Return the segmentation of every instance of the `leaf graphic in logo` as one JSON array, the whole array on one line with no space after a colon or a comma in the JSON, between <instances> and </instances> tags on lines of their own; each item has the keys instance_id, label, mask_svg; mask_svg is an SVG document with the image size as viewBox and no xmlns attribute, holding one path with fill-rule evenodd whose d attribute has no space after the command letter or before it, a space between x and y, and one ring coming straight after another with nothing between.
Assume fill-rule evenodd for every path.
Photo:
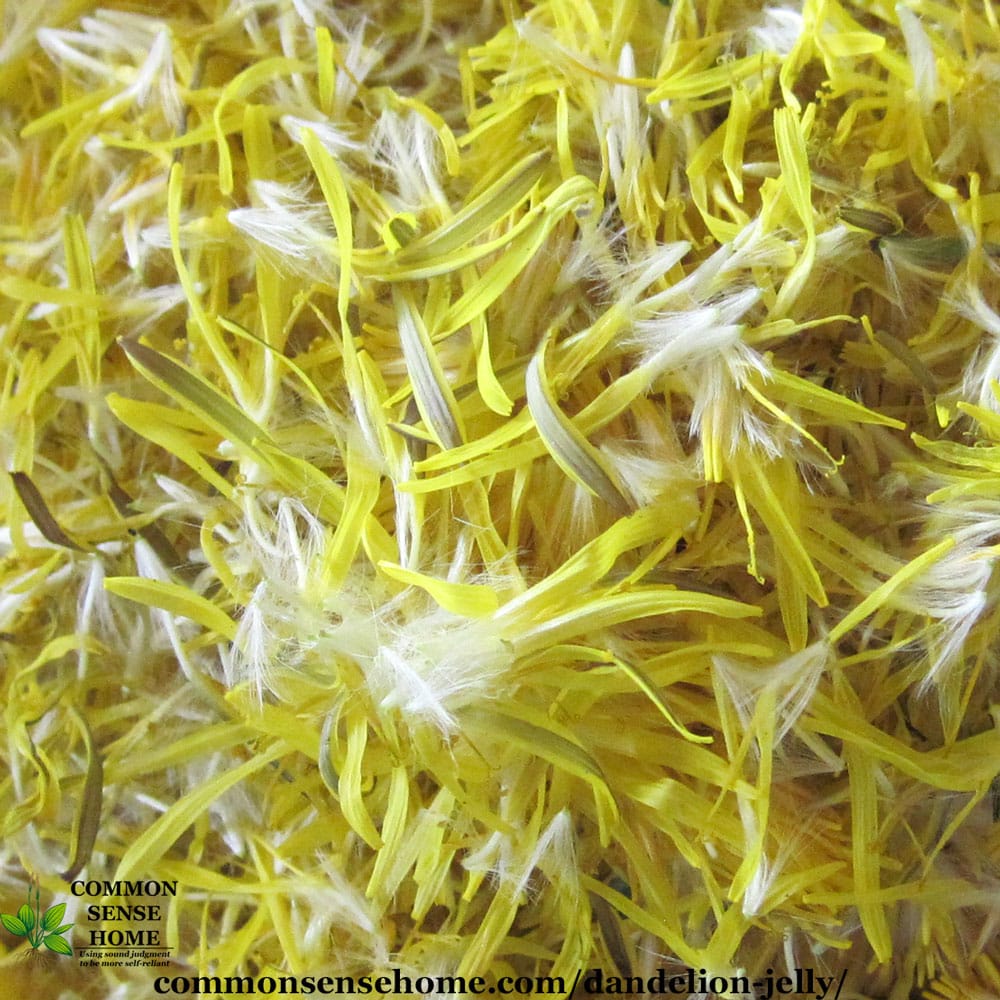
<instances>
[{"instance_id":1,"label":"leaf graphic in logo","mask_svg":"<svg viewBox=\"0 0 1000 1000\"><path fill-rule=\"evenodd\" d=\"M41 927L47 931L53 931L60 923L65 913L66 905L64 902L51 907L45 911L41 919Z\"/></svg>"},{"instance_id":2,"label":"leaf graphic in logo","mask_svg":"<svg viewBox=\"0 0 1000 1000\"><path fill-rule=\"evenodd\" d=\"M45 947L58 954L69 956L73 954L72 948L66 940L57 934L51 934L44 939Z\"/></svg>"},{"instance_id":3,"label":"leaf graphic in logo","mask_svg":"<svg viewBox=\"0 0 1000 1000\"><path fill-rule=\"evenodd\" d=\"M62 924L66 908L66 903L59 903L48 908L44 913L40 913L40 895L37 879L33 877L28 888L28 901L18 909L17 915L0 913L0 922L7 931L19 937L26 938L36 954L38 950L43 944L50 952L70 957L73 953L72 947L62 934L70 930L74 924Z\"/></svg>"},{"instance_id":4,"label":"leaf graphic in logo","mask_svg":"<svg viewBox=\"0 0 1000 1000\"><path fill-rule=\"evenodd\" d=\"M0 921L7 930L11 933L21 937L26 937L29 932L22 920L15 916L8 914L0 914Z\"/></svg>"},{"instance_id":5,"label":"leaf graphic in logo","mask_svg":"<svg viewBox=\"0 0 1000 1000\"><path fill-rule=\"evenodd\" d=\"M23 904L19 909L17 917L29 932L34 928L35 922L35 916L34 912L28 904Z\"/></svg>"}]
</instances>

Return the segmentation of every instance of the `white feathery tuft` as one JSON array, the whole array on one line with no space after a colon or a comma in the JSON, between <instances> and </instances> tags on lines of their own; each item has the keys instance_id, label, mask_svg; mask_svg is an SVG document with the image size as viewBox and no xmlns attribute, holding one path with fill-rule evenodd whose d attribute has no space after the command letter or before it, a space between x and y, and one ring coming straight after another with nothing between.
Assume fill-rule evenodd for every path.
<instances>
[{"instance_id":1,"label":"white feathery tuft","mask_svg":"<svg viewBox=\"0 0 1000 1000\"><path fill-rule=\"evenodd\" d=\"M431 125L420 115L414 112L398 113L387 108L382 113L375 127L371 141L377 163L395 178L401 209L421 212L433 205L446 206L448 202L440 182L439 138Z\"/></svg>"},{"instance_id":2,"label":"white feathery tuft","mask_svg":"<svg viewBox=\"0 0 1000 1000\"><path fill-rule=\"evenodd\" d=\"M830 649L825 640L813 644L769 666L743 664L723 655L713 656L712 662L744 727L749 727L761 695L768 691L774 696L775 716L779 721L773 741L777 747L799 719L813 697L830 657Z\"/></svg>"},{"instance_id":3,"label":"white feathery tuft","mask_svg":"<svg viewBox=\"0 0 1000 1000\"><path fill-rule=\"evenodd\" d=\"M100 109L101 113L108 113L133 102L143 109L148 104L155 89L158 93L164 116L175 128L179 128L183 120L183 110L175 77L170 33L166 27L160 27L156 32L146 57L139 67L131 84L123 91L103 103Z\"/></svg>"},{"instance_id":4,"label":"white feathery tuft","mask_svg":"<svg viewBox=\"0 0 1000 1000\"><path fill-rule=\"evenodd\" d=\"M257 180L250 183L251 193L258 207L231 210L227 216L232 225L258 243L277 253L281 262L314 273L318 269L330 276L334 273L334 237L329 225L329 213L325 205L310 201L302 188L264 180Z\"/></svg>"},{"instance_id":5,"label":"white feathery tuft","mask_svg":"<svg viewBox=\"0 0 1000 1000\"><path fill-rule=\"evenodd\" d=\"M963 283L960 297L956 296L950 304L959 312L978 325L989 335L989 340L972 357L965 370L959 392L961 399L971 399L985 409L1000 413L1000 402L993 388L994 384L1000 381L1000 316L987 302L980 288L970 281Z\"/></svg>"},{"instance_id":6,"label":"white feathery tuft","mask_svg":"<svg viewBox=\"0 0 1000 1000\"><path fill-rule=\"evenodd\" d=\"M494 696L497 682L507 669L510 661L509 649L489 620L464 619L438 607L428 612L385 627L375 655L364 668L369 688L380 707L386 710L400 710L408 716L433 724L445 734L458 730L455 712L462 707Z\"/></svg>"},{"instance_id":7,"label":"white feathery tuft","mask_svg":"<svg viewBox=\"0 0 1000 1000\"><path fill-rule=\"evenodd\" d=\"M938 90L937 63L930 39L919 18L902 3L898 3L895 9L898 16L914 78L914 87L921 109L925 114L930 111L934 104Z\"/></svg>"},{"instance_id":8,"label":"white feathery tuft","mask_svg":"<svg viewBox=\"0 0 1000 1000\"><path fill-rule=\"evenodd\" d=\"M364 144L353 139L329 120L323 119L314 120L287 114L281 117L280 122L281 126L293 141L301 144L304 130L308 130L314 133L322 146L335 157L364 148Z\"/></svg>"},{"instance_id":9,"label":"white feathery tuft","mask_svg":"<svg viewBox=\"0 0 1000 1000\"><path fill-rule=\"evenodd\" d=\"M1000 503L983 498L975 498L941 507L931 519L937 537L952 537L957 544L896 596L896 603L903 608L932 619L935 623L927 639L928 668L919 688L920 695L928 693L941 679L943 672L960 663L968 635L997 598L989 592L997 555L995 549L1000 533Z\"/></svg>"},{"instance_id":10,"label":"white feathery tuft","mask_svg":"<svg viewBox=\"0 0 1000 1000\"><path fill-rule=\"evenodd\" d=\"M759 299L759 289L749 288L737 292L718 303L684 311L663 314L634 324L632 335L623 342L639 349L642 363L654 378L666 371L697 364L726 351L738 351L743 327L738 322Z\"/></svg>"},{"instance_id":11,"label":"white feathery tuft","mask_svg":"<svg viewBox=\"0 0 1000 1000\"><path fill-rule=\"evenodd\" d=\"M782 57L787 57L793 52L805 28L805 22L801 7L765 7L761 14L760 21L749 29L749 52L772 52Z\"/></svg>"}]
</instances>

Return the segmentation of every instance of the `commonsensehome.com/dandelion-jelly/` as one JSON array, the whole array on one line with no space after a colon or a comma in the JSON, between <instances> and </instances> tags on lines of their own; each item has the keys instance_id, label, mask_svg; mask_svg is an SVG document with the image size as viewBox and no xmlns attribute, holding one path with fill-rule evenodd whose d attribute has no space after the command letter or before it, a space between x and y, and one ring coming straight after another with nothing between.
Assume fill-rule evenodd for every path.
<instances>
[{"instance_id":1,"label":"commonsensehome.com/dandelion-jelly/","mask_svg":"<svg viewBox=\"0 0 1000 1000\"><path fill-rule=\"evenodd\" d=\"M688 1000L831 995L843 1000L986 1000L1000 995L1000 204L1000 14L989 0L207 0L189 3L53 1L0 6L0 912L0 980L11 995L138 999L243 982L257 990L368 982L515 984L646 995L676 980ZM105 886L175 885L156 900Z\"/></svg>"}]
</instances>

